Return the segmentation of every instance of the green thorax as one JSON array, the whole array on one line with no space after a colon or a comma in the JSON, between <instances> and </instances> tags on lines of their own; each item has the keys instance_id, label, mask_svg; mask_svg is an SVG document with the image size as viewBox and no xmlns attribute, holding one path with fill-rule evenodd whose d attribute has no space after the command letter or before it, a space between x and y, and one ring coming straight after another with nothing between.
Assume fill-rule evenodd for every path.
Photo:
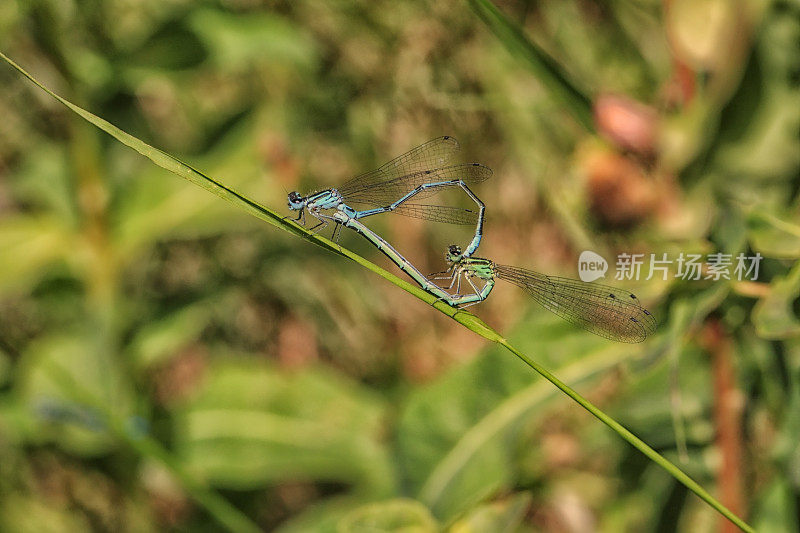
<instances>
[{"instance_id":1,"label":"green thorax","mask_svg":"<svg viewBox=\"0 0 800 533\"><path fill-rule=\"evenodd\" d=\"M473 257L466 257L459 260L459 265L463 270L473 272L476 277L486 280L493 279L495 276L494 263L489 259Z\"/></svg>"}]
</instances>

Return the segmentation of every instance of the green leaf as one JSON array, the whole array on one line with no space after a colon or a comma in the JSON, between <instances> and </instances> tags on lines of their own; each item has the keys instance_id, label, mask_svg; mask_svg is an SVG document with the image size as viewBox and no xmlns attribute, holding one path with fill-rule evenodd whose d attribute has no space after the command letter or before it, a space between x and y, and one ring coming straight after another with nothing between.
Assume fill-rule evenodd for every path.
<instances>
[{"instance_id":1,"label":"green leaf","mask_svg":"<svg viewBox=\"0 0 800 533\"><path fill-rule=\"evenodd\" d=\"M440 530L435 520L425 506L413 500L405 499L395 499L366 505L349 513L340 520L337 529L338 533L434 533Z\"/></svg>"},{"instance_id":2,"label":"green leaf","mask_svg":"<svg viewBox=\"0 0 800 533\"><path fill-rule=\"evenodd\" d=\"M800 526L798 519L797 501L791 486L783 478L775 477L770 485L761 492L762 496L755 506L755 510L753 518L758 531L797 531Z\"/></svg>"},{"instance_id":3,"label":"green leaf","mask_svg":"<svg viewBox=\"0 0 800 533\"><path fill-rule=\"evenodd\" d=\"M0 501L0 528L4 531L32 532L53 533L67 531L87 531L92 529L85 514L77 510L70 510L67 506L53 505L40 498L28 497L12 493L5 496Z\"/></svg>"},{"instance_id":4,"label":"green leaf","mask_svg":"<svg viewBox=\"0 0 800 533\"><path fill-rule=\"evenodd\" d=\"M800 258L800 214L774 214L775 210L759 209L753 209L747 218L748 234L753 249L767 256L782 259L795 259Z\"/></svg>"},{"instance_id":5,"label":"green leaf","mask_svg":"<svg viewBox=\"0 0 800 533\"><path fill-rule=\"evenodd\" d=\"M782 339L800 336L800 321L793 311L793 303L800 295L800 262L797 262L785 277L778 277L771 282L769 293L765 297L759 300L753 311L753 322L759 335L766 339Z\"/></svg>"},{"instance_id":6,"label":"green leaf","mask_svg":"<svg viewBox=\"0 0 800 533\"><path fill-rule=\"evenodd\" d=\"M59 262L64 260L68 252L75 250L75 242L73 234L53 217L27 215L29 216L12 216L0 220L0 289L0 293L12 291L21 291L27 286L35 284L45 272Z\"/></svg>"},{"instance_id":7,"label":"green leaf","mask_svg":"<svg viewBox=\"0 0 800 533\"><path fill-rule=\"evenodd\" d=\"M277 533L337 533L337 527L340 521L344 516L370 502L371 498L366 495L356 495L350 494L329 497L310 504L299 513L291 517L277 528Z\"/></svg>"},{"instance_id":8,"label":"green leaf","mask_svg":"<svg viewBox=\"0 0 800 533\"><path fill-rule=\"evenodd\" d=\"M505 500L498 501L478 507L472 511L464 518L457 522L449 529L449 533L479 533L483 532L504 533L513 533L519 530L531 501L531 495L523 492L515 495Z\"/></svg>"},{"instance_id":9,"label":"green leaf","mask_svg":"<svg viewBox=\"0 0 800 533\"><path fill-rule=\"evenodd\" d=\"M129 349L137 365L143 369L157 364L172 355L184 345L197 338L209 322L213 309L204 301L183 307L171 314L158 320L147 324L137 334L132 341Z\"/></svg>"},{"instance_id":10,"label":"green leaf","mask_svg":"<svg viewBox=\"0 0 800 533\"><path fill-rule=\"evenodd\" d=\"M767 8L763 19L759 23L758 40L735 95L724 110L719 132L722 142L715 156L714 166L720 167L726 184L730 184L731 177L739 175L742 183L749 189L750 197L759 199L770 198L780 202L789 194L800 163L800 152L797 148L797 132L800 127L800 108L797 104L800 93L800 87L796 82L796 45L800 31L800 21L797 16L795 11L788 9ZM706 33L700 33L701 39L707 39ZM723 9L733 9L730 4ZM683 2L689 5L697 3ZM701 32L707 29L701 26Z\"/></svg>"},{"instance_id":11,"label":"green leaf","mask_svg":"<svg viewBox=\"0 0 800 533\"><path fill-rule=\"evenodd\" d=\"M249 360L234 362L227 358L211 368L209 380L190 404L176 412L176 451L189 468L215 484L240 489L295 479L306 479L336 481L357 485L375 495L392 494L394 485L390 466L379 439L384 408L378 400L355 385L320 370L310 370L299 373L279 370L263 362Z\"/></svg>"},{"instance_id":12,"label":"green leaf","mask_svg":"<svg viewBox=\"0 0 800 533\"><path fill-rule=\"evenodd\" d=\"M238 69L268 58L270 63L284 63L297 65L304 68L310 68L316 64L317 54L313 41L289 21L275 14L269 13L249 13L240 15L209 9L199 9L191 13L190 25L212 53L212 58L219 67L228 71Z\"/></svg>"},{"instance_id":13,"label":"green leaf","mask_svg":"<svg viewBox=\"0 0 800 533\"><path fill-rule=\"evenodd\" d=\"M39 140L36 144L36 150L25 153L19 169L15 172L10 181L14 191L14 196L22 202L44 208L48 214L62 221L68 221L69 226L77 225L74 201L74 194L71 187L66 145Z\"/></svg>"}]
</instances>

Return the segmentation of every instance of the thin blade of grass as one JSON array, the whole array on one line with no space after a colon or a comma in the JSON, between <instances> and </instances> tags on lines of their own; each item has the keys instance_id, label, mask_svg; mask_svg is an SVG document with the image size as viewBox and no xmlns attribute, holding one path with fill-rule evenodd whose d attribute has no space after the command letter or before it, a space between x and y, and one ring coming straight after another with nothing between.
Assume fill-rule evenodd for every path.
<instances>
[{"instance_id":1,"label":"thin blade of grass","mask_svg":"<svg viewBox=\"0 0 800 533\"><path fill-rule=\"evenodd\" d=\"M590 132L594 132L594 127L591 98L580 91L575 85L570 82L557 63L536 45L527 38L521 28L514 24L489 0L468 0L470 7L495 35L511 54L528 65L536 77L544 86L554 98L558 99L580 124Z\"/></svg>"},{"instance_id":2,"label":"thin blade of grass","mask_svg":"<svg viewBox=\"0 0 800 533\"><path fill-rule=\"evenodd\" d=\"M295 234L329 250L349 258L372 271L457 321L475 333L502 346L520 359L631 444L728 519L744 531L751 532L755 531L718 501L687 475L615 420L606 414L529 357L512 346L498 333L473 314L451 307L425 291L407 282L348 250L337 246L329 240L314 234L290 220L285 219L275 212L236 192L168 154L130 135L102 119L62 98L45 87L0 51L2 58L32 82L86 120L137 151L158 165L204 188L274 226ZM211 512L215 512L204 501L198 500Z\"/></svg>"}]
</instances>

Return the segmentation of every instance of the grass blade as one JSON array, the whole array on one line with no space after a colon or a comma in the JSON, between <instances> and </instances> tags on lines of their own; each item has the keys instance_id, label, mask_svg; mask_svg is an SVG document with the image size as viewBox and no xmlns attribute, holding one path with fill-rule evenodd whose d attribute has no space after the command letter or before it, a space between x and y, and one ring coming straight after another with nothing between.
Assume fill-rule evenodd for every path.
<instances>
[{"instance_id":1,"label":"grass blade","mask_svg":"<svg viewBox=\"0 0 800 533\"><path fill-rule=\"evenodd\" d=\"M592 133L594 129L591 98L583 93L567 79L562 70L546 53L528 39L520 28L509 20L490 0L468 0L470 7L495 35L513 56L525 62L530 68L538 80L542 83L552 96L559 100L581 125Z\"/></svg>"},{"instance_id":2,"label":"grass blade","mask_svg":"<svg viewBox=\"0 0 800 533\"><path fill-rule=\"evenodd\" d=\"M348 258L365 267L435 308L486 339L499 344L515 355L627 441L744 531L750 532L754 530L713 497L691 478L624 427L580 395L532 359L512 346L499 334L477 317L466 311L453 308L421 289L403 280L345 248L340 248L329 240L314 234L290 220L285 219L276 212L251 200L168 154L126 133L108 122L60 97L45 87L0 51L2 58L41 89L48 93L77 114L126 145L134 149L158 165L217 195L272 225L306 239L316 244ZM200 501L211 513L215 511L204 502Z\"/></svg>"}]
</instances>

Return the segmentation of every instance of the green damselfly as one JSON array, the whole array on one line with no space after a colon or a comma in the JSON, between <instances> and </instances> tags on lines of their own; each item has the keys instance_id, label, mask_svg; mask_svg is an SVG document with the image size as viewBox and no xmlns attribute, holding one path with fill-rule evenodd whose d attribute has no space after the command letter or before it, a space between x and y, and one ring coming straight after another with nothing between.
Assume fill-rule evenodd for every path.
<instances>
[{"instance_id":1,"label":"green damselfly","mask_svg":"<svg viewBox=\"0 0 800 533\"><path fill-rule=\"evenodd\" d=\"M491 291L497 279L508 281L523 289L536 301L545 308L571 323L595 334L615 341L633 343L642 342L655 331L657 323L652 313L643 307L639 299L632 293L612 287L573 279L551 276L520 268L497 264L489 259L465 256L458 245L451 245L444 256L449 266L446 271L429 276L428 281L441 280L451 281L446 290L456 289L454 295L448 295L451 302L460 302L452 305L465 306L483 301ZM461 294L462 278L470 286L471 292L465 296Z\"/></svg>"}]
</instances>

